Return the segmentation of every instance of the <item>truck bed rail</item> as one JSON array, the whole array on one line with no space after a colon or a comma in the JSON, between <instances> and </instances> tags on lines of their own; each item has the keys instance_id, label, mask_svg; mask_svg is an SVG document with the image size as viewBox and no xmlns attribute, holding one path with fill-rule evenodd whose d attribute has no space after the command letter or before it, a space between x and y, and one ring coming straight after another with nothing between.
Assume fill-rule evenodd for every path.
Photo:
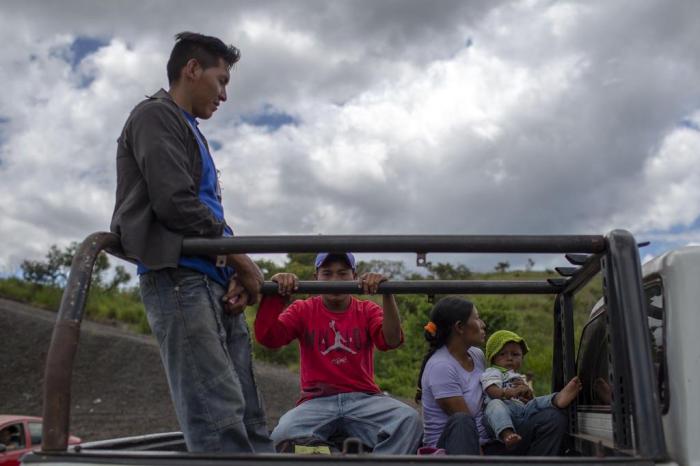
<instances>
[{"instance_id":1,"label":"truck bed rail","mask_svg":"<svg viewBox=\"0 0 700 466\"><path fill-rule=\"evenodd\" d=\"M426 253L567 253L580 268L564 268L559 271L566 278L492 281L461 280L455 281L431 280L386 282L379 285L379 292L434 295L457 293L484 294L557 294L568 303L575 292L582 288L602 267L609 281L624 284L639 278L639 262L637 248L631 233L616 229L606 237L598 235L428 235L312 236L263 236L220 238L215 239L189 238L182 242L183 255L217 255L233 253L331 252L393 252L416 253L424 262ZM71 377L93 266L98 254L104 250L116 256L127 259L122 251L119 237L111 233L99 232L86 237L75 254L59 310L48 353L45 372L42 452L67 452L71 399ZM666 451L660 417L651 416L654 396L647 392L654 389L653 376L648 369L652 366L648 352L640 351L625 372L643 376L645 382L633 385L630 406L634 410L636 445L638 454L645 458L664 458ZM612 303L622 327L634 335L619 344L648 339L643 326L630 323L644 313L640 296L624 294L615 296ZM360 293L357 282L304 282L300 282L299 293ZM565 362L560 355L559 362L571 372L572 352L567 350ZM268 281L261 290L266 294L275 293L277 285ZM563 461L541 458L541 463L558 464ZM268 463L263 457L256 457L256 464ZM279 465L279 457L268 460ZM571 332L566 332L565 339L572 339ZM453 461L441 457L441 464ZM390 458L382 459L382 463L393 462ZM580 463L599 464L587 460ZM628 352L635 348L623 347ZM496 464L490 458L488 464ZM362 460L366 464L374 462Z\"/></svg>"}]
</instances>

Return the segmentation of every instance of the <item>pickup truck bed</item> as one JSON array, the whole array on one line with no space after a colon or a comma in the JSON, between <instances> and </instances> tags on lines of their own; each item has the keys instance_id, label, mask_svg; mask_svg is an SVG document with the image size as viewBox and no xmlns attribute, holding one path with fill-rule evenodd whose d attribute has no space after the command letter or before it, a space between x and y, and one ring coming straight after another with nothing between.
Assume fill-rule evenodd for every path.
<instances>
[{"instance_id":1,"label":"pickup truck bed","mask_svg":"<svg viewBox=\"0 0 700 466\"><path fill-rule=\"evenodd\" d=\"M471 294L537 293L554 295L554 342L552 368L553 391L559 389L577 373L573 323L573 308L575 295L597 274L602 274L607 314L604 323L609 330L606 340L595 342L610 345L610 371L605 375L610 385L610 438L599 439L584 431L576 409L569 409L570 456L548 457L480 456L381 456L368 454L340 455L246 455L185 453L180 433L161 434L88 443L75 448L67 448L67 431L69 427L70 374L76 349L92 266L97 255L103 248L116 255L121 255L119 238L109 233L95 233L84 241L75 257L54 332L45 375L43 451L28 454L23 460L24 464L168 465L252 464L257 466L278 465L362 463L367 465L458 464L663 464L669 458L659 406L655 367L648 350L650 341L638 248L631 234L620 229L603 236L384 236L243 237L214 239L185 239L182 254L306 252L352 250L356 252L414 252L424 259L427 252L498 253L563 253L575 267L558 268L562 277L539 281L472 281L388 282L381 285L379 291L388 293ZM305 282L300 284L299 293L342 293L356 291L356 285L345 282ZM267 283L262 292L275 292L275 284Z\"/></svg>"}]
</instances>

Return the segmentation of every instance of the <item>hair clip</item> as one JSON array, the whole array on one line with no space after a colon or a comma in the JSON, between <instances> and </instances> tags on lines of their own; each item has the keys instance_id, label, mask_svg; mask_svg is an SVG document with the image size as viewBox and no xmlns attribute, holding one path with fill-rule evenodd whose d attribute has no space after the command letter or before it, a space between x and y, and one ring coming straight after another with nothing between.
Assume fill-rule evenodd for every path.
<instances>
[{"instance_id":1,"label":"hair clip","mask_svg":"<svg viewBox=\"0 0 700 466\"><path fill-rule=\"evenodd\" d=\"M428 332L429 334L433 336L436 334L437 328L436 324L434 322L430 321L424 326L424 330Z\"/></svg>"}]
</instances>

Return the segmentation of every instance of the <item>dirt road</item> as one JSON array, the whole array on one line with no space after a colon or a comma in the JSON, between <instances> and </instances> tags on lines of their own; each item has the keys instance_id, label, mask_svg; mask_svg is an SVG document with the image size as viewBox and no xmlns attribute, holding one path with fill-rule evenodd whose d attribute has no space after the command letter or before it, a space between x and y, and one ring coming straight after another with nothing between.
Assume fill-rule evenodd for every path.
<instances>
[{"instance_id":1,"label":"dirt road","mask_svg":"<svg viewBox=\"0 0 700 466\"><path fill-rule=\"evenodd\" d=\"M151 337L133 334L114 327L87 321L82 324L80 343L73 374L71 417L71 432L86 441L117 437L179 430L174 414L156 343ZM21 414L42 416L42 382L46 355L56 314L0 298L0 414ZM268 409L268 427L274 427L282 413L293 407L299 392L298 375L285 368L256 362L256 375Z\"/></svg>"}]
</instances>

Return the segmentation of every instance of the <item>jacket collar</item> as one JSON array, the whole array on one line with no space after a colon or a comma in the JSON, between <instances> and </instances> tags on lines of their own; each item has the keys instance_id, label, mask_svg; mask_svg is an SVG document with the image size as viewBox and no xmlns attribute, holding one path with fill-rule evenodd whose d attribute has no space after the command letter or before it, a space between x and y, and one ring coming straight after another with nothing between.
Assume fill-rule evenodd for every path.
<instances>
[{"instance_id":1,"label":"jacket collar","mask_svg":"<svg viewBox=\"0 0 700 466\"><path fill-rule=\"evenodd\" d=\"M172 98L172 96L166 91L162 88L154 94L150 96L146 96L150 99L153 99L166 100L171 102L176 105L177 105Z\"/></svg>"},{"instance_id":2,"label":"jacket collar","mask_svg":"<svg viewBox=\"0 0 700 466\"><path fill-rule=\"evenodd\" d=\"M150 96L146 96L148 99L165 101L166 102L173 106L173 109L176 109L179 117L186 125L193 136L197 139L197 135L194 133L194 129L189 122L185 115L186 111L179 107L170 94L162 88L154 94ZM195 119L195 123L198 124L198 123Z\"/></svg>"}]
</instances>

